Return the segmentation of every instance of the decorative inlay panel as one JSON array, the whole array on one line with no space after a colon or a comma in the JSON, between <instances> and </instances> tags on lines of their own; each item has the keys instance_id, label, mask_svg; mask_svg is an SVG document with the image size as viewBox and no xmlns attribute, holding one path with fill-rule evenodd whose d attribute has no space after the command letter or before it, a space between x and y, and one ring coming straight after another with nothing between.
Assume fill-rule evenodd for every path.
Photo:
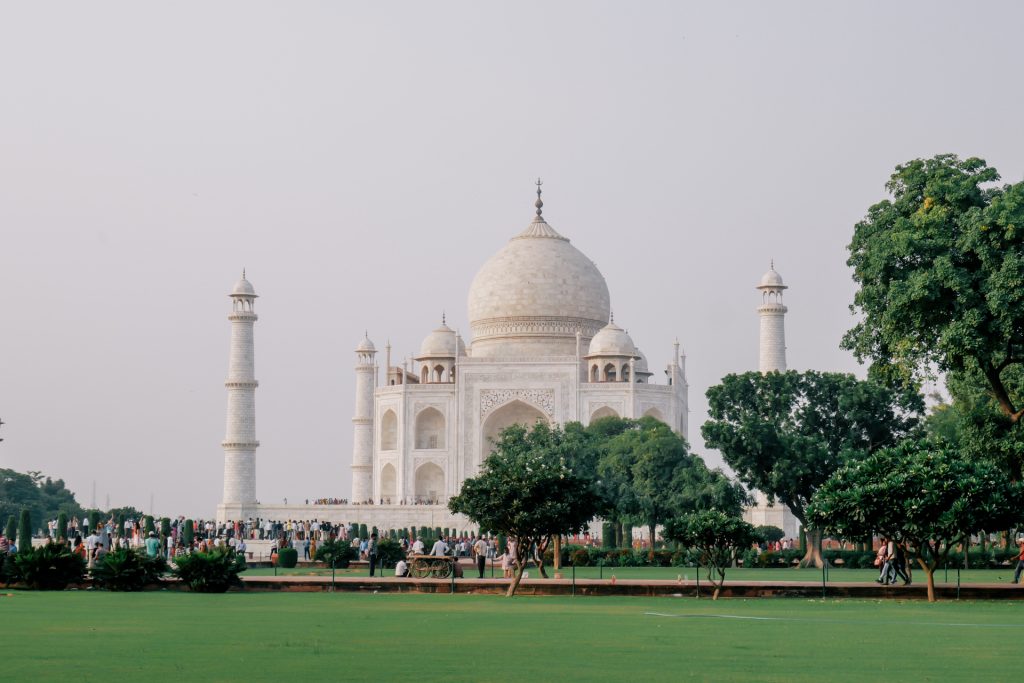
<instances>
[{"instance_id":1,"label":"decorative inlay panel","mask_svg":"<svg viewBox=\"0 0 1024 683\"><path fill-rule=\"evenodd\" d=\"M480 392L480 415L482 419L496 408L518 399L535 406L550 417L554 417L555 407L555 393L553 389L485 389Z\"/></svg>"}]
</instances>

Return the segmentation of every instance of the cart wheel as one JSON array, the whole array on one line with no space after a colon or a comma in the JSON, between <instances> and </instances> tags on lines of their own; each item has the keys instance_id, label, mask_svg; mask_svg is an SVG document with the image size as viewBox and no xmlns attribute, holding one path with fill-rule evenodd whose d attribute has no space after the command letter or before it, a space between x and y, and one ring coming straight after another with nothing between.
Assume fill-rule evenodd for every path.
<instances>
[{"instance_id":1,"label":"cart wheel","mask_svg":"<svg viewBox=\"0 0 1024 683\"><path fill-rule=\"evenodd\" d=\"M415 561L411 568L411 572L415 578L426 578L431 572L429 565L423 562Z\"/></svg>"}]
</instances>

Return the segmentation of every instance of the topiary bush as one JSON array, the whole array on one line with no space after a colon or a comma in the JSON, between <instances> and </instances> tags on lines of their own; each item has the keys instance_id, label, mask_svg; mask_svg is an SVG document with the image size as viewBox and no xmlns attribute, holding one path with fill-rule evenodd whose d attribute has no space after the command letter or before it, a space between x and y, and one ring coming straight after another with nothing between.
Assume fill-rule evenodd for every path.
<instances>
[{"instance_id":1,"label":"topiary bush","mask_svg":"<svg viewBox=\"0 0 1024 683\"><path fill-rule=\"evenodd\" d=\"M182 535L182 539L186 548L190 546L194 539L194 522L190 519L186 519L184 525L184 529Z\"/></svg>"},{"instance_id":2,"label":"topiary bush","mask_svg":"<svg viewBox=\"0 0 1024 683\"><path fill-rule=\"evenodd\" d=\"M381 567L392 567L401 559L405 559L405 553L402 549L401 545L396 541L391 539L383 539L378 542L378 561Z\"/></svg>"},{"instance_id":3,"label":"topiary bush","mask_svg":"<svg viewBox=\"0 0 1024 683\"><path fill-rule=\"evenodd\" d=\"M278 550L278 566L282 568L293 568L297 565L298 557L298 551L295 549L290 547L286 547Z\"/></svg>"},{"instance_id":4,"label":"topiary bush","mask_svg":"<svg viewBox=\"0 0 1024 683\"><path fill-rule=\"evenodd\" d=\"M21 582L28 588L36 590L62 590L72 583L80 583L84 578L86 567L84 558L71 553L64 544L48 543L37 548L30 548L25 552L19 551L16 557L9 557L5 565L12 564L7 568L8 582Z\"/></svg>"},{"instance_id":5,"label":"topiary bush","mask_svg":"<svg viewBox=\"0 0 1024 683\"><path fill-rule=\"evenodd\" d=\"M150 558L144 553L138 553L129 548L115 550L107 553L94 566L91 573L96 586L113 591L139 591L150 585L158 584L167 569L167 561L161 556Z\"/></svg>"},{"instance_id":6,"label":"topiary bush","mask_svg":"<svg viewBox=\"0 0 1024 683\"><path fill-rule=\"evenodd\" d=\"M29 553L32 549L32 529L30 511L26 508L21 511L18 530L17 547L19 553Z\"/></svg>"},{"instance_id":7,"label":"topiary bush","mask_svg":"<svg viewBox=\"0 0 1024 683\"><path fill-rule=\"evenodd\" d=\"M68 528L68 517L66 512L61 511L58 515L57 521L56 536L59 541L67 540Z\"/></svg>"},{"instance_id":8,"label":"topiary bush","mask_svg":"<svg viewBox=\"0 0 1024 683\"><path fill-rule=\"evenodd\" d=\"M171 572L194 592L213 593L223 593L233 586L244 587L239 574L247 569L244 558L227 547L222 547L206 553L196 552L175 558L176 565Z\"/></svg>"},{"instance_id":9,"label":"topiary bush","mask_svg":"<svg viewBox=\"0 0 1024 683\"><path fill-rule=\"evenodd\" d=\"M323 563L329 567L334 563L333 566L337 568L347 568L352 560L356 559L357 551L351 545L349 541L341 540L329 540L322 543L317 549L314 559Z\"/></svg>"}]
</instances>

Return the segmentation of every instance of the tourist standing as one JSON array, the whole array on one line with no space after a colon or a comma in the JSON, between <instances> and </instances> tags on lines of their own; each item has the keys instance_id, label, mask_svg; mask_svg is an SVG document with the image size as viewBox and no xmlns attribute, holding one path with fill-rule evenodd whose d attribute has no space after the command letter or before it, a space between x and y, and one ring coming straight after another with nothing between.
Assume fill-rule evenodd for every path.
<instances>
[{"instance_id":1,"label":"tourist standing","mask_svg":"<svg viewBox=\"0 0 1024 683\"><path fill-rule=\"evenodd\" d=\"M377 533L372 533L367 546L367 555L369 563L369 574L372 578L374 576L377 559L378 546Z\"/></svg>"},{"instance_id":2,"label":"tourist standing","mask_svg":"<svg viewBox=\"0 0 1024 683\"><path fill-rule=\"evenodd\" d=\"M1015 584L1019 583L1022 572L1024 572L1024 538L1018 540L1019 548L1018 562L1017 564L1013 581Z\"/></svg>"},{"instance_id":3,"label":"tourist standing","mask_svg":"<svg viewBox=\"0 0 1024 683\"><path fill-rule=\"evenodd\" d=\"M480 579L483 579L485 570L488 544L482 537L477 539L477 540L473 546L473 551L476 557L477 566Z\"/></svg>"}]
</instances>

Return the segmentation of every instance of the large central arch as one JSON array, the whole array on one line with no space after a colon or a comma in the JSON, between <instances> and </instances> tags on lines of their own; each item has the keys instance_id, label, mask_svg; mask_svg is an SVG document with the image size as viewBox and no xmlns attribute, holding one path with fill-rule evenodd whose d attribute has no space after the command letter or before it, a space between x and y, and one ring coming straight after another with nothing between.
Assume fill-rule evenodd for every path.
<instances>
[{"instance_id":1,"label":"large central arch","mask_svg":"<svg viewBox=\"0 0 1024 683\"><path fill-rule=\"evenodd\" d=\"M482 457L490 453L501 432L506 428L514 424L520 424L530 428L538 421L548 422L547 416L539 409L520 400L513 400L492 412L484 421L482 431L483 439L481 445Z\"/></svg>"},{"instance_id":2,"label":"large central arch","mask_svg":"<svg viewBox=\"0 0 1024 683\"><path fill-rule=\"evenodd\" d=\"M418 414L415 421L415 449L445 449L445 417L439 410L429 406Z\"/></svg>"}]
</instances>

